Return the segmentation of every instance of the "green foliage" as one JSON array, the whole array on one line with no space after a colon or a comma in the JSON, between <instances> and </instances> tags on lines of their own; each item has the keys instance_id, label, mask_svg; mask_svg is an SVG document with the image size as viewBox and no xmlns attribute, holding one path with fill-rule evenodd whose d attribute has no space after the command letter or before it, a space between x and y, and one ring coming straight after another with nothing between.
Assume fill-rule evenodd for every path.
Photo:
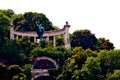
<instances>
[{"instance_id":1,"label":"green foliage","mask_svg":"<svg viewBox=\"0 0 120 80\"><path fill-rule=\"evenodd\" d=\"M3 26L7 25L8 26L9 25L9 21L10 21L9 17L7 17L4 13L0 12L0 25L4 25Z\"/></svg>"},{"instance_id":2,"label":"green foliage","mask_svg":"<svg viewBox=\"0 0 120 80\"><path fill-rule=\"evenodd\" d=\"M0 64L0 80L30 80L31 78L31 70L32 64L33 64L31 60L39 56L46 56L56 60L59 67L55 69L50 69L49 71L50 75L54 76L57 80L119 80L120 78L120 50L112 50L114 49L114 45L110 41L105 39L106 38L101 38L97 39L94 34L91 33L90 30L80 30L76 31L72 34L71 35L71 39L72 49L74 50L68 50L63 47L59 47L53 48L53 41L49 42L49 45L46 44L45 40L42 40L40 45L36 43L28 42L29 38L25 37L19 40L17 40L9 41L9 22L13 20L15 27L16 30L25 31L31 31L36 30L36 26L34 22L38 19L44 27L46 31L55 29L59 29L55 27L57 26L52 26L52 24L46 16L42 13L37 13L29 12L22 14L14 14L13 10L7 9L9 10L0 10L0 63L4 63L5 64ZM63 46L63 36L61 37L57 36L56 39L57 46ZM91 50L96 50L100 52L93 51ZM51 40L54 37L50 37Z\"/></svg>"},{"instance_id":3,"label":"green foliage","mask_svg":"<svg viewBox=\"0 0 120 80\"><path fill-rule=\"evenodd\" d=\"M105 80L120 80L120 70L114 70L114 72L112 73L110 73L107 75L107 79Z\"/></svg>"},{"instance_id":4,"label":"green foliage","mask_svg":"<svg viewBox=\"0 0 120 80\"><path fill-rule=\"evenodd\" d=\"M58 36L56 38L56 46L63 46L64 44L64 39L62 35L62 37Z\"/></svg>"},{"instance_id":5,"label":"green foliage","mask_svg":"<svg viewBox=\"0 0 120 80\"><path fill-rule=\"evenodd\" d=\"M114 47L113 43L112 43L108 40L107 40L104 38L99 38L97 42L97 47L96 45L97 49L104 50L109 50L114 49Z\"/></svg>"},{"instance_id":6,"label":"green foliage","mask_svg":"<svg viewBox=\"0 0 120 80\"><path fill-rule=\"evenodd\" d=\"M3 13L3 10L0 10L0 47L3 47L6 42L7 44L7 40L9 39L9 25L10 19L7 15Z\"/></svg>"},{"instance_id":7,"label":"green foliage","mask_svg":"<svg viewBox=\"0 0 120 80\"><path fill-rule=\"evenodd\" d=\"M19 55L19 50L17 46L16 47L16 42L15 41L9 42L6 44L4 46L0 52L0 59L6 60L4 61L8 63L6 64L10 64L8 65L13 64L19 63L19 59L18 61L19 58L18 53Z\"/></svg>"},{"instance_id":8,"label":"green foliage","mask_svg":"<svg viewBox=\"0 0 120 80\"><path fill-rule=\"evenodd\" d=\"M45 39L40 39L40 47L44 48L48 46L48 45Z\"/></svg>"},{"instance_id":9,"label":"green foliage","mask_svg":"<svg viewBox=\"0 0 120 80\"><path fill-rule=\"evenodd\" d=\"M120 59L119 61L120 57L120 50L111 50L109 51L102 51L100 52L98 57L100 62L100 66L102 70L102 74L105 75L110 72L112 72L117 69L120 69Z\"/></svg>"},{"instance_id":10,"label":"green foliage","mask_svg":"<svg viewBox=\"0 0 120 80\"><path fill-rule=\"evenodd\" d=\"M62 69L60 68L52 68L54 69L49 69L49 71L48 71L50 75L56 77L61 73Z\"/></svg>"},{"instance_id":11,"label":"green foliage","mask_svg":"<svg viewBox=\"0 0 120 80\"><path fill-rule=\"evenodd\" d=\"M80 47L75 47L77 48L73 48L75 49L73 50L75 55L73 55L71 59L75 59L75 61L78 65L78 69L79 67L81 70L82 64L84 64L87 58L88 57L92 57L90 56L97 57L97 53L96 52L89 49L85 50L84 50Z\"/></svg>"},{"instance_id":12,"label":"green foliage","mask_svg":"<svg viewBox=\"0 0 120 80\"><path fill-rule=\"evenodd\" d=\"M0 64L0 79L3 80L7 80L8 73L8 69L7 69L6 65L2 64Z\"/></svg>"},{"instance_id":13,"label":"green foliage","mask_svg":"<svg viewBox=\"0 0 120 80\"><path fill-rule=\"evenodd\" d=\"M63 71L63 73L59 75L58 76L56 79L57 80L71 80L72 73L69 71Z\"/></svg>"},{"instance_id":14,"label":"green foliage","mask_svg":"<svg viewBox=\"0 0 120 80\"><path fill-rule=\"evenodd\" d=\"M29 38L28 37L24 37L18 40L16 40L16 45L19 49L21 54L22 53L23 53L27 56L29 56L31 51L32 50L36 47L40 46L38 44L33 42L29 42Z\"/></svg>"},{"instance_id":15,"label":"green foliage","mask_svg":"<svg viewBox=\"0 0 120 80\"><path fill-rule=\"evenodd\" d=\"M22 73L20 73L18 74L13 76L12 79L13 80L26 80L26 75Z\"/></svg>"},{"instance_id":16,"label":"green foliage","mask_svg":"<svg viewBox=\"0 0 120 80\"><path fill-rule=\"evenodd\" d=\"M104 50L102 49L106 50L109 50L114 49L113 43L109 42L109 40L106 40L100 47L100 49Z\"/></svg>"},{"instance_id":17,"label":"green foliage","mask_svg":"<svg viewBox=\"0 0 120 80\"><path fill-rule=\"evenodd\" d=\"M14 16L14 11L10 9L6 9L8 10L1 10L7 17L12 18L13 14Z\"/></svg>"},{"instance_id":18,"label":"green foliage","mask_svg":"<svg viewBox=\"0 0 120 80\"><path fill-rule=\"evenodd\" d=\"M19 40L17 40L17 43L18 47L21 51L22 52L26 54L28 54L30 51L30 47L31 43L29 42L29 38L28 37L24 37Z\"/></svg>"},{"instance_id":19,"label":"green foliage","mask_svg":"<svg viewBox=\"0 0 120 80\"><path fill-rule=\"evenodd\" d=\"M76 47L75 49L74 47L73 53L74 54L65 61L66 63L65 68L63 68L62 72L59 76L58 74L57 80L61 80L59 79L64 80L80 80L80 75L82 80L82 76L81 73L83 72L79 71L84 67L82 67L85 63L85 61L87 65L88 62L86 62L87 58L93 56L93 57L97 57L97 52L93 51L89 49L85 50L80 47ZM96 64L97 66L97 61Z\"/></svg>"},{"instance_id":20,"label":"green foliage","mask_svg":"<svg viewBox=\"0 0 120 80\"><path fill-rule=\"evenodd\" d=\"M3 80L26 80L26 76L27 75L23 74L23 69L18 65L10 65L8 68L6 65L2 64L0 64L0 79Z\"/></svg>"},{"instance_id":21,"label":"green foliage","mask_svg":"<svg viewBox=\"0 0 120 80\"><path fill-rule=\"evenodd\" d=\"M8 68L10 75L13 75L21 73L23 70L20 66L16 65L12 65L8 67Z\"/></svg>"},{"instance_id":22,"label":"green foliage","mask_svg":"<svg viewBox=\"0 0 120 80\"><path fill-rule=\"evenodd\" d=\"M55 29L52 27L52 24L46 16L47 15L45 15L42 13L35 13L31 12L27 12L23 14L19 14L18 17L15 18L13 22L16 28L16 30L23 31L36 31L37 28L35 24L35 21L38 20L40 21L42 25L45 29L45 31L51 30Z\"/></svg>"},{"instance_id":23,"label":"green foliage","mask_svg":"<svg viewBox=\"0 0 120 80\"><path fill-rule=\"evenodd\" d=\"M45 56L50 57L59 62L59 67L60 65L63 66L64 62L67 58L71 56L72 53L71 50L68 50L62 47L58 47L54 48L53 47L43 48L37 47L31 51L31 56L32 54L34 58L40 56Z\"/></svg>"},{"instance_id":24,"label":"green foliage","mask_svg":"<svg viewBox=\"0 0 120 80\"><path fill-rule=\"evenodd\" d=\"M95 50L95 47L97 43L97 39L95 35L90 32L90 30L78 30L74 32L71 36L71 46L74 47L80 47L80 46L84 49L88 49L89 48L93 50Z\"/></svg>"},{"instance_id":25,"label":"green foliage","mask_svg":"<svg viewBox=\"0 0 120 80\"><path fill-rule=\"evenodd\" d=\"M78 75L79 79L86 80L102 80L101 77L101 73L100 75L101 72L100 63L97 58L89 57L88 56L87 60L80 71L80 73ZM80 75L80 76L79 77L79 75ZM77 80L78 80L78 79L77 78Z\"/></svg>"},{"instance_id":26,"label":"green foliage","mask_svg":"<svg viewBox=\"0 0 120 80\"><path fill-rule=\"evenodd\" d=\"M8 67L9 73L8 77L9 75L9 80L11 80L13 76L18 75L18 74L23 72L23 69L18 65L12 65Z\"/></svg>"},{"instance_id":27,"label":"green foliage","mask_svg":"<svg viewBox=\"0 0 120 80\"><path fill-rule=\"evenodd\" d=\"M26 80L31 80L31 71L32 65L30 64L25 64L23 67L23 71L26 76Z\"/></svg>"},{"instance_id":28,"label":"green foliage","mask_svg":"<svg viewBox=\"0 0 120 80\"><path fill-rule=\"evenodd\" d=\"M9 65L14 64L20 65L21 66L27 63L31 63L31 61L29 57L28 58L29 54L30 53L26 53L30 51L31 48L31 51L34 46L35 45L32 45L28 46L30 47L21 48L19 44L18 46L18 42L16 40L12 40L14 41L11 41L8 43L2 48L1 47L0 54L0 61L5 62L5 64ZM25 53L24 54L25 51L27 52ZM21 46L23 46L22 44Z\"/></svg>"}]
</instances>

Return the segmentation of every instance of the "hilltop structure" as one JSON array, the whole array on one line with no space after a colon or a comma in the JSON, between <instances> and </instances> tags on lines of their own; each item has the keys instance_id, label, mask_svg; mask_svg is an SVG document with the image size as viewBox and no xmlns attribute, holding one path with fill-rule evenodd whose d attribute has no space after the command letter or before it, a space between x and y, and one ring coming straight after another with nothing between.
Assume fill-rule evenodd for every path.
<instances>
[{"instance_id":1,"label":"hilltop structure","mask_svg":"<svg viewBox=\"0 0 120 80\"><path fill-rule=\"evenodd\" d=\"M70 49L71 48L69 34L69 30L70 26L67 21L66 23L62 29L56 30L44 31L43 36L44 37L45 37L47 42L49 43L49 37L53 36L54 47L56 47L56 40L55 36L60 35L64 35L64 45L66 49ZM25 37L26 36L32 38L33 38L34 42L36 42L37 44L38 36L36 31L24 31L26 32L22 31L16 31L14 28L14 24L12 23L10 23L10 27L11 25L10 30L10 40L14 40L15 38L19 39L21 37Z\"/></svg>"}]
</instances>

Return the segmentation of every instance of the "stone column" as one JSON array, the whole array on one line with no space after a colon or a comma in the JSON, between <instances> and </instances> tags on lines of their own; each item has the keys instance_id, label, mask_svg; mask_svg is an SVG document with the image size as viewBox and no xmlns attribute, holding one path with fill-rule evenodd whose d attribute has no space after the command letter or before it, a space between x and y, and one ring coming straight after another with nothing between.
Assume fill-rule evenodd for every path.
<instances>
[{"instance_id":1,"label":"stone column","mask_svg":"<svg viewBox=\"0 0 120 80\"><path fill-rule=\"evenodd\" d=\"M34 41L36 44L37 40L36 37L34 37Z\"/></svg>"},{"instance_id":2,"label":"stone column","mask_svg":"<svg viewBox=\"0 0 120 80\"><path fill-rule=\"evenodd\" d=\"M53 36L54 38L54 47L56 47L56 40L55 36Z\"/></svg>"},{"instance_id":3,"label":"stone column","mask_svg":"<svg viewBox=\"0 0 120 80\"><path fill-rule=\"evenodd\" d=\"M12 22L10 24L10 40L14 40L14 26Z\"/></svg>"},{"instance_id":4,"label":"stone column","mask_svg":"<svg viewBox=\"0 0 120 80\"><path fill-rule=\"evenodd\" d=\"M64 26L65 33L64 36L64 44L66 49L70 49L71 48L69 36L69 30L70 26L67 21L66 24Z\"/></svg>"},{"instance_id":5,"label":"stone column","mask_svg":"<svg viewBox=\"0 0 120 80\"><path fill-rule=\"evenodd\" d=\"M46 40L49 45L49 36L47 36Z\"/></svg>"}]
</instances>

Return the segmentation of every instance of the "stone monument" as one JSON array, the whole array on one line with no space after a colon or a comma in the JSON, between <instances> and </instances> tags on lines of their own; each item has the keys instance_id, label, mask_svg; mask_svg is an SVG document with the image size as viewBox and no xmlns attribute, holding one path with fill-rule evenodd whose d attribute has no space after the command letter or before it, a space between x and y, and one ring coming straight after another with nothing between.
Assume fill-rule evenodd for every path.
<instances>
[{"instance_id":1,"label":"stone monument","mask_svg":"<svg viewBox=\"0 0 120 80\"><path fill-rule=\"evenodd\" d=\"M41 39L43 36L44 30L45 32L44 28L40 22L41 21L35 21L37 28L37 34L39 39Z\"/></svg>"}]
</instances>

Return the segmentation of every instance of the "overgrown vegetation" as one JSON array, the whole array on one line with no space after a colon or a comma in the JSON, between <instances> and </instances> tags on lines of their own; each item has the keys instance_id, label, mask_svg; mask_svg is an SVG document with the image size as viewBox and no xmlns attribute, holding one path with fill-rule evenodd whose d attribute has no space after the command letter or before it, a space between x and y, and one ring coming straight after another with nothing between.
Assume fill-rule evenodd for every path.
<instances>
[{"instance_id":1,"label":"overgrown vegetation","mask_svg":"<svg viewBox=\"0 0 120 80\"><path fill-rule=\"evenodd\" d=\"M22 14L15 14L14 11L10 10L0 10L0 80L31 80L31 70L33 63L33 59L39 56L46 56L56 60L57 64L58 64L58 68L52 69L49 70L50 75L55 77L56 79L57 80L119 80L120 78L120 50L114 50L114 46L113 43L108 40L109 39L101 38L97 39L94 33L93 35L90 30L78 30L73 32L75 33L70 34L71 46L72 46L71 50L68 50L63 47L63 36L59 37L59 36L56 37L57 47L53 48L52 40L52 36L50 39L51 39L49 45L46 43L44 39L41 41L41 45L33 42L28 42L29 38L25 37L22 38L18 40L16 39L12 41L9 40L10 31L9 33L10 26L9 25L10 21L14 21L15 28L16 30L25 31L29 31L36 30L36 25L32 22L32 18L37 17L37 19L41 20L42 21L42 25L44 26L46 31L48 30L52 30L56 29L49 20L43 13L35 13L29 12Z\"/></svg>"}]
</instances>

